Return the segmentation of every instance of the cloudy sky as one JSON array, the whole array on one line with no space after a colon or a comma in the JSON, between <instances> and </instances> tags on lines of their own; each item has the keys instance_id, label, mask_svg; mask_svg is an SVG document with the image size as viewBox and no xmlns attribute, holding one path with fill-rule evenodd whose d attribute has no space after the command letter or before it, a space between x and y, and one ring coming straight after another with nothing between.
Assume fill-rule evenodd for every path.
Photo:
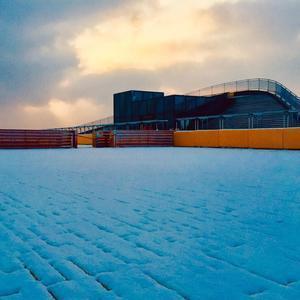
<instances>
[{"instance_id":1,"label":"cloudy sky","mask_svg":"<svg viewBox=\"0 0 300 300\"><path fill-rule=\"evenodd\" d=\"M170 93L185 93L198 88L221 82L254 77L265 77L278 80L300 95L300 0L103 0L0 0L0 128L44 128L78 124L112 115L112 94L123 90L132 89L160 90Z\"/></svg>"}]
</instances>

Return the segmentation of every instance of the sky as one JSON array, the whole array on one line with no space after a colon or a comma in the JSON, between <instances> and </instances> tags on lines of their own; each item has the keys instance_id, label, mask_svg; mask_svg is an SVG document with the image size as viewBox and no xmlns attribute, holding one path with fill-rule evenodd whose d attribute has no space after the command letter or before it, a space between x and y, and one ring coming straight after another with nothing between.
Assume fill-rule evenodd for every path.
<instances>
[{"instance_id":1,"label":"sky","mask_svg":"<svg viewBox=\"0 0 300 300\"><path fill-rule=\"evenodd\" d=\"M280 81L300 96L300 0L294 0L90 0L0 0L0 128L46 128L76 125L112 115L112 97L113 93L131 89L139 89L163 91L167 93L184 93L214 84L240 79L263 77Z\"/></svg>"}]
</instances>

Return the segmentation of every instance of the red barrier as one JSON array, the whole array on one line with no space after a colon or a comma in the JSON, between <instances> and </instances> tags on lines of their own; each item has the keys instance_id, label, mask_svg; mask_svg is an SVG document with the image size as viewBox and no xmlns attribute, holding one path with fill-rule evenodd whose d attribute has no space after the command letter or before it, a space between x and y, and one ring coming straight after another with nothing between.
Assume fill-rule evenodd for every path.
<instances>
[{"instance_id":1,"label":"red barrier","mask_svg":"<svg viewBox=\"0 0 300 300\"><path fill-rule=\"evenodd\" d=\"M93 143L94 147L148 147L161 146L173 146L173 131L167 130L118 130L114 131L100 131L94 134Z\"/></svg>"},{"instance_id":2,"label":"red barrier","mask_svg":"<svg viewBox=\"0 0 300 300\"><path fill-rule=\"evenodd\" d=\"M115 147L130 147L161 146L173 146L173 132L168 130L118 130L115 135Z\"/></svg>"},{"instance_id":3,"label":"red barrier","mask_svg":"<svg viewBox=\"0 0 300 300\"><path fill-rule=\"evenodd\" d=\"M0 129L0 149L30 149L53 148L77 148L77 134L73 131L49 130L27 130L5 129Z\"/></svg>"},{"instance_id":4,"label":"red barrier","mask_svg":"<svg viewBox=\"0 0 300 300\"><path fill-rule=\"evenodd\" d=\"M109 130L107 131L98 131L93 134L93 147L99 148L108 147L114 147L114 136L113 131Z\"/></svg>"}]
</instances>

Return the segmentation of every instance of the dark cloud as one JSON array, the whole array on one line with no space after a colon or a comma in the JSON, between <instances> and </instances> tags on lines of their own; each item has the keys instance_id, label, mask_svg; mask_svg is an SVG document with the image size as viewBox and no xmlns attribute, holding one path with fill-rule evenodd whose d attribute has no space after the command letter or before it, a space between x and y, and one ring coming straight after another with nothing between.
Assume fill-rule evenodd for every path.
<instances>
[{"instance_id":1,"label":"dark cloud","mask_svg":"<svg viewBox=\"0 0 300 300\"><path fill-rule=\"evenodd\" d=\"M219 25L219 30L227 34L231 38L227 42L231 43L234 49L238 49L245 56L238 61L242 65L247 65L248 72L244 72L246 76L252 74L256 76L273 78L286 84L293 89L300 93L299 79L300 77L300 58L299 54L300 48L299 38L300 30L300 1L294 0L280 1L282 0L268 0L260 1L243 1L228 5L222 4L214 6L211 10L212 15ZM239 66L234 66L228 69L229 73L239 75Z\"/></svg>"},{"instance_id":2,"label":"dark cloud","mask_svg":"<svg viewBox=\"0 0 300 300\"><path fill-rule=\"evenodd\" d=\"M53 96L55 86L62 77L66 70L76 67L77 61L72 49L68 43L68 39L76 30L92 21L91 16L97 12L98 17L106 11L121 2L116 0L110 1L103 1L89 0L85 1L53 0L48 1L30 0L26 1L18 0L8 1L4 0L0 0L0 86L3 92L0 96L0 103L14 102L36 102L47 101L48 97Z\"/></svg>"},{"instance_id":3,"label":"dark cloud","mask_svg":"<svg viewBox=\"0 0 300 300\"><path fill-rule=\"evenodd\" d=\"M26 0L28 1L20 0L0 0L0 18L10 23L21 24L46 23L50 22L61 21L65 19L73 19L79 18L83 19L100 10L105 10L121 3L121 0L112 0L108 1L102 0L61 0L50 0L46 1L36 0Z\"/></svg>"}]
</instances>

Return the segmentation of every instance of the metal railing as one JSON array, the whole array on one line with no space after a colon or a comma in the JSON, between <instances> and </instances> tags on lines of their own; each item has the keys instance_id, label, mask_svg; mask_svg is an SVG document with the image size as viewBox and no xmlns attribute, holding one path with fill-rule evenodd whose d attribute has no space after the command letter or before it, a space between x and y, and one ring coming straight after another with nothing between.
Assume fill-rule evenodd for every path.
<instances>
[{"instance_id":1,"label":"metal railing","mask_svg":"<svg viewBox=\"0 0 300 300\"><path fill-rule=\"evenodd\" d=\"M277 96L283 102L292 110L300 109L300 98L294 93L286 87L280 83L274 80L262 78L255 78L253 79L248 79L230 82L225 83L211 86L193 91L186 94L186 95L199 96L212 96L227 93L232 93L248 91L262 91L270 93Z\"/></svg>"},{"instance_id":2,"label":"metal railing","mask_svg":"<svg viewBox=\"0 0 300 300\"><path fill-rule=\"evenodd\" d=\"M135 121L131 122L115 123L113 124L113 128L117 130L117 129L132 130L132 129L139 130L149 129L158 130L163 130L168 129L168 120L148 120L144 121Z\"/></svg>"},{"instance_id":3,"label":"metal railing","mask_svg":"<svg viewBox=\"0 0 300 300\"><path fill-rule=\"evenodd\" d=\"M152 129L155 130L163 130L168 129L168 120L149 120L145 121L126 122L118 123L114 123L90 124L86 124L72 127L56 128L52 130L59 130L74 131L80 134L81 133L89 133L98 130L103 129L116 130L114 129L136 130Z\"/></svg>"},{"instance_id":4,"label":"metal railing","mask_svg":"<svg viewBox=\"0 0 300 300\"><path fill-rule=\"evenodd\" d=\"M77 126L82 126L80 127L87 126L99 125L106 124L113 124L114 122L114 118L113 116L110 116L100 119L90 122L79 125Z\"/></svg>"},{"instance_id":5,"label":"metal railing","mask_svg":"<svg viewBox=\"0 0 300 300\"><path fill-rule=\"evenodd\" d=\"M264 128L277 128L296 127L300 127L300 112L296 111L273 111L271 112L266 112L246 114L219 115L200 117L184 118L180 118L176 120L176 130L201 130L234 129L241 129Z\"/></svg>"}]
</instances>

